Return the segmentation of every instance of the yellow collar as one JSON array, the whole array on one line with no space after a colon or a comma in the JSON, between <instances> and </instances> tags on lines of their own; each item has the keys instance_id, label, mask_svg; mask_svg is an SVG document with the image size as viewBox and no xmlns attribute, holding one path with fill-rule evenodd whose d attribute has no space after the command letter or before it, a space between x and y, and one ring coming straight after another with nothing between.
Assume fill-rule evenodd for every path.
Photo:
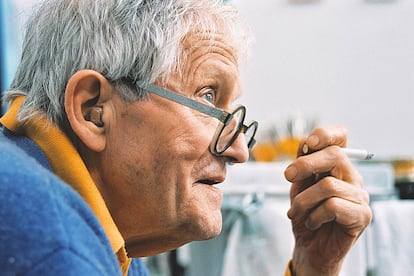
<instances>
[{"instance_id":1,"label":"yellow collar","mask_svg":"<svg viewBox=\"0 0 414 276\"><path fill-rule=\"evenodd\" d=\"M25 135L34 141L43 151L47 157L55 174L57 175L76 190L89 205L98 219L104 230L119 261L124 274L127 273L131 259L128 258L124 247L124 240L114 222L102 197L79 154L71 142L60 129L48 121L44 115L40 115L35 118L30 119L26 123L22 124L17 121L17 114L25 99L24 95L13 100L6 114L0 119L0 123L11 131Z\"/></svg>"}]
</instances>

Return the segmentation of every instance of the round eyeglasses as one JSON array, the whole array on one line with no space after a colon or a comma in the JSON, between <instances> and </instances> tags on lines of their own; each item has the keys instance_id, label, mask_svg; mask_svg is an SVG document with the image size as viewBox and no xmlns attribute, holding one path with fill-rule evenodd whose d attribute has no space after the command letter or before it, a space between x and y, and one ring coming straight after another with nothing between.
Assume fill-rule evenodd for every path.
<instances>
[{"instance_id":1,"label":"round eyeglasses","mask_svg":"<svg viewBox=\"0 0 414 276\"><path fill-rule=\"evenodd\" d=\"M218 155L221 154L229 148L234 142L237 138L240 133L244 133L247 145L250 150L253 147L255 143L254 137L256 133L259 124L255 121L250 122L249 124L245 125L244 122L246 111L245 106L239 105L230 113L231 117L227 123L220 121L219 125L214 136L213 141L210 146L210 149L213 153Z\"/></svg>"},{"instance_id":2,"label":"round eyeglasses","mask_svg":"<svg viewBox=\"0 0 414 276\"><path fill-rule=\"evenodd\" d=\"M244 123L246 108L240 104L230 113L225 111L202 103L186 97L182 95L143 81L138 81L134 83L140 88L144 90L188 107L215 118L220 121L219 125L216 131L210 147L211 152L216 155L221 155L234 143L240 133L244 133L247 146L250 150L254 146L255 142L254 136L255 136L258 126L258 122L253 121L246 125Z\"/></svg>"}]
</instances>

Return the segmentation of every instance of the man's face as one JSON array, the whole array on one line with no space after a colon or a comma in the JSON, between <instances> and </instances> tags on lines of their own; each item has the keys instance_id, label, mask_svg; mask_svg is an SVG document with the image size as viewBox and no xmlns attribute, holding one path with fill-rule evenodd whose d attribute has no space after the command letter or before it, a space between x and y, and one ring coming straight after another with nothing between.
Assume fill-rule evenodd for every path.
<instances>
[{"instance_id":1,"label":"man's face","mask_svg":"<svg viewBox=\"0 0 414 276\"><path fill-rule=\"evenodd\" d=\"M222 223L221 211L222 195L221 191L213 185L224 181L226 174L225 162L246 162L248 157L248 150L242 134L222 156L215 156L208 149L218 124L218 120L153 94L149 94L149 100L127 104L116 98L113 107L115 115L110 122L107 142L99 175L101 184L100 188L117 225L126 240L128 251L131 256L148 255L175 248L190 241L208 239L219 234ZM183 79L176 73L167 82L166 88L206 104L229 110L233 102L240 95L240 84L238 68L233 52L217 34L217 41L212 45L209 39L195 35L188 37L184 44L186 51L186 61L182 71Z\"/></svg>"}]
</instances>

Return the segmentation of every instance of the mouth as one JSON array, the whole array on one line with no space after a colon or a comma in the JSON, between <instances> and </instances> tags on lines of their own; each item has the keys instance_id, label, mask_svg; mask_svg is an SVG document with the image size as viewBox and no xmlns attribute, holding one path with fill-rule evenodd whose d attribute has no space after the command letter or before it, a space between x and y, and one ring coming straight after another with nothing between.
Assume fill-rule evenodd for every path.
<instances>
[{"instance_id":1,"label":"mouth","mask_svg":"<svg viewBox=\"0 0 414 276\"><path fill-rule=\"evenodd\" d=\"M216 185L224 182L226 178L226 168L224 163L223 162L222 166L215 165L216 163L211 162L203 167L203 168L198 170L197 174L193 179L195 180L194 184L199 184L206 185L210 187L216 187Z\"/></svg>"},{"instance_id":2,"label":"mouth","mask_svg":"<svg viewBox=\"0 0 414 276\"><path fill-rule=\"evenodd\" d=\"M211 176L211 175L204 178L202 178L195 182L198 184L201 184L210 186L214 186L223 182L224 182L225 178L225 176L223 175L217 175Z\"/></svg>"},{"instance_id":3,"label":"mouth","mask_svg":"<svg viewBox=\"0 0 414 276\"><path fill-rule=\"evenodd\" d=\"M203 179L198 181L197 182L199 183L212 186L217 184L221 183L221 181L217 181L210 179Z\"/></svg>"}]
</instances>

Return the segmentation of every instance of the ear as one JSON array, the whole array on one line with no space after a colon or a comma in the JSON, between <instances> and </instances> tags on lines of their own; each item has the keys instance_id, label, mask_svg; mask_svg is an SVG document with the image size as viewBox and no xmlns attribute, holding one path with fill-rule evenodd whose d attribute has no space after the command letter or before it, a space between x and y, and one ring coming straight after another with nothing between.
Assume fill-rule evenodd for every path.
<instances>
[{"instance_id":1,"label":"ear","mask_svg":"<svg viewBox=\"0 0 414 276\"><path fill-rule=\"evenodd\" d=\"M114 90L113 86L104 76L97 72L92 70L81 70L72 75L68 82L65 93L65 107L69 123L75 135L92 151L99 152L105 148L107 128L109 124L105 124L105 120L108 120L110 116L110 108L106 108Z\"/></svg>"}]
</instances>

